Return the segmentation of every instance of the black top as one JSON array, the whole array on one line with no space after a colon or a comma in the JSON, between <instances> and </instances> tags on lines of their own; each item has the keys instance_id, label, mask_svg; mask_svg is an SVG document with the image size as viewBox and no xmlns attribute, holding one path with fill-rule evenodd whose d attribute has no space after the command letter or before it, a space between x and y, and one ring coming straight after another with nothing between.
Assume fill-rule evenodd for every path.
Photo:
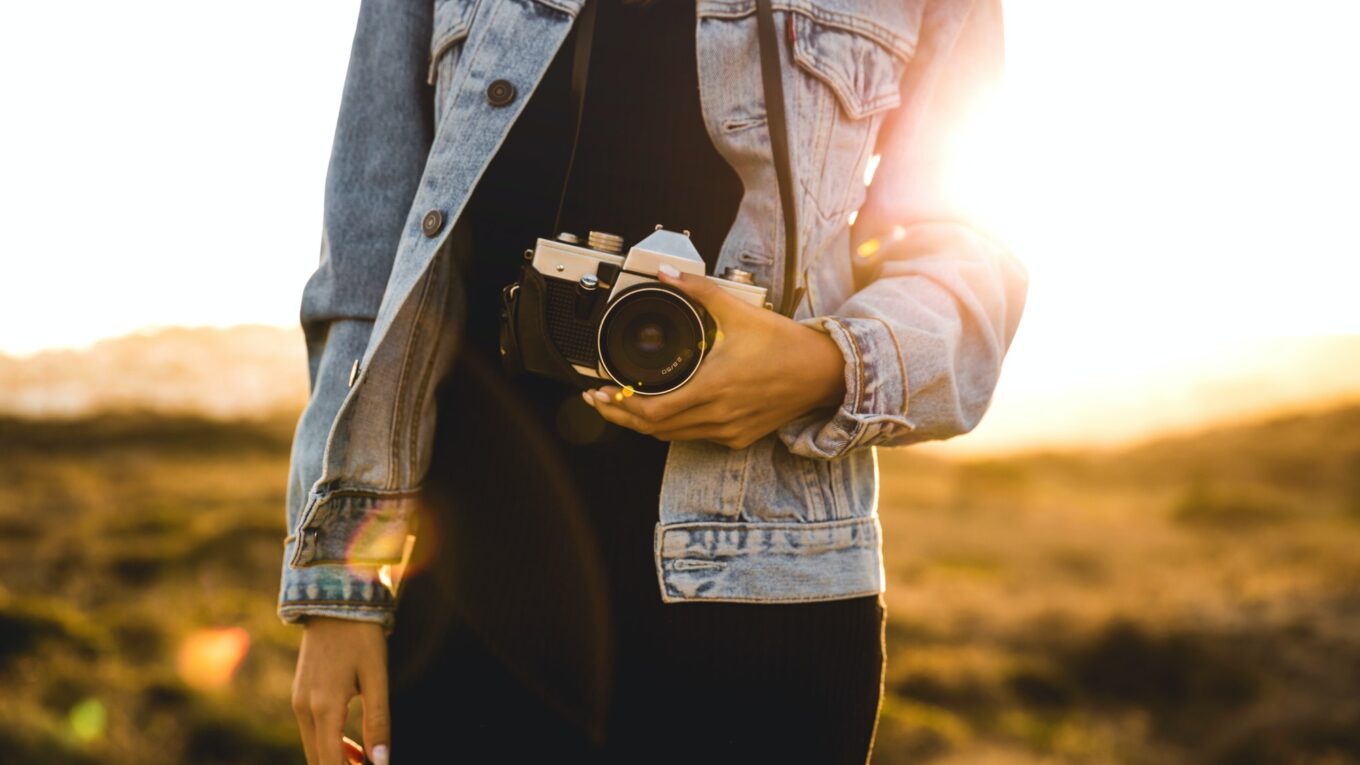
<instances>
[{"instance_id":1,"label":"black top","mask_svg":"<svg viewBox=\"0 0 1360 765\"><path fill-rule=\"evenodd\" d=\"M517 279L523 253L539 237L550 237L571 147L573 103L570 85L575 31L564 44L476 188L463 221L472 243L466 261L467 319L464 349L486 360L519 408L531 412L574 484L595 528L615 603L625 611L635 603L659 600L650 552L667 444L606 423L580 399L579 392L561 383L527 374L507 380L499 368L498 333L501 288ZM687 229L710 269L741 200L741 181L712 146L701 117L695 45L696 5L685 0L591 0L599 3L579 143L563 212L563 229L582 235L592 229L620 234L628 247L662 224L673 230ZM487 474L540 476L545 468L526 455L521 465L487 466ZM521 439L528 436L505 429L499 437Z\"/></svg>"},{"instance_id":2,"label":"black top","mask_svg":"<svg viewBox=\"0 0 1360 765\"><path fill-rule=\"evenodd\" d=\"M881 686L883 613L874 596L847 601L788 604L661 603L651 551L667 444L606 423L567 385L529 375L506 379L498 352L499 290L517 278L523 250L551 235L572 135L571 62L575 39L568 39L485 174L459 222L472 246L462 259L468 307L462 354L439 394L437 429L425 497L435 512L422 527L415 560L434 550L434 564L407 578L392 640L393 747L418 761L686 762L735 761L865 762L872 736ZM700 119L693 0L589 0L599 4L581 138L563 228L583 235L590 228L621 234L630 245L661 223L673 230L690 229L697 249L711 264L740 203L740 181L712 147ZM675 723L693 718L697 709L714 721L738 721L711 734L673 736ZM609 743L603 755L565 717L606 720ZM577 704L596 712L566 715Z\"/></svg>"},{"instance_id":3,"label":"black top","mask_svg":"<svg viewBox=\"0 0 1360 765\"><path fill-rule=\"evenodd\" d=\"M686 229L711 270L743 193L739 179L714 148L703 124L699 98L695 41L695 3L684 0L602 0L598 8L580 139L563 210L562 228L582 236L592 229L620 234L630 246L661 224L672 230ZM495 350L499 289L516 278L523 251L538 237L550 237L571 145L573 105L570 82L575 31L564 44L474 192L467 215L475 253L467 281L469 292L469 340L480 347Z\"/></svg>"}]
</instances>

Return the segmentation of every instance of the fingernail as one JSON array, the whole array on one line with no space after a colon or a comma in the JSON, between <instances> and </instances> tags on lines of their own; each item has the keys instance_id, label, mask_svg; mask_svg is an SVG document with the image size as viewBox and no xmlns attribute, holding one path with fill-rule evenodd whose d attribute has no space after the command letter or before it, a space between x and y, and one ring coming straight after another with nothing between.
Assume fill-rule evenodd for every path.
<instances>
[{"instance_id":1,"label":"fingernail","mask_svg":"<svg viewBox=\"0 0 1360 765\"><path fill-rule=\"evenodd\" d=\"M588 390L581 393L584 402L593 407L595 402L591 395L591 391Z\"/></svg>"},{"instance_id":2,"label":"fingernail","mask_svg":"<svg viewBox=\"0 0 1360 765\"><path fill-rule=\"evenodd\" d=\"M595 390L593 394L596 400L603 403L607 403L611 400L609 394L601 390Z\"/></svg>"},{"instance_id":3,"label":"fingernail","mask_svg":"<svg viewBox=\"0 0 1360 765\"><path fill-rule=\"evenodd\" d=\"M668 264L663 264L658 267L659 274L674 279L680 278L680 272L674 267Z\"/></svg>"},{"instance_id":4,"label":"fingernail","mask_svg":"<svg viewBox=\"0 0 1360 765\"><path fill-rule=\"evenodd\" d=\"M369 757L375 765L388 765L389 761L389 753L387 745L379 745L372 748Z\"/></svg>"}]
</instances>

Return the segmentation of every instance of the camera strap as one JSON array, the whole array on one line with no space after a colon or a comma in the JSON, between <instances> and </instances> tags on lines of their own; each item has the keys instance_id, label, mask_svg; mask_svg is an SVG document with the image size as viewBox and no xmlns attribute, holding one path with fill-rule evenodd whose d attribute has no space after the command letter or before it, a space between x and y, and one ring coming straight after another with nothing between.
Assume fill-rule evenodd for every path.
<instances>
[{"instance_id":1,"label":"camera strap","mask_svg":"<svg viewBox=\"0 0 1360 765\"><path fill-rule=\"evenodd\" d=\"M780 313L792 317L802 299L804 290L799 281L798 254L798 228L784 95L782 84L780 54L771 0L756 0L760 59L767 123L777 178L784 230L785 250L782 297L778 306ZM554 233L560 230L562 216L580 136L597 6L601 0L587 0L576 21L571 78L572 101L574 106L573 135L565 175L554 222Z\"/></svg>"},{"instance_id":2,"label":"camera strap","mask_svg":"<svg viewBox=\"0 0 1360 765\"><path fill-rule=\"evenodd\" d=\"M757 22L767 125L777 176L785 236L785 252L781 302L779 308L781 314L792 317L803 297L803 288L798 281L798 229L784 96L782 84L780 56L771 0L757 0Z\"/></svg>"},{"instance_id":3,"label":"camera strap","mask_svg":"<svg viewBox=\"0 0 1360 765\"><path fill-rule=\"evenodd\" d=\"M571 75L571 97L574 110L573 121L573 134L566 169L553 226L552 235L556 236L561 230L561 221L580 138L596 13L596 8L600 0L587 0L575 22L575 44L573 52Z\"/></svg>"}]
</instances>

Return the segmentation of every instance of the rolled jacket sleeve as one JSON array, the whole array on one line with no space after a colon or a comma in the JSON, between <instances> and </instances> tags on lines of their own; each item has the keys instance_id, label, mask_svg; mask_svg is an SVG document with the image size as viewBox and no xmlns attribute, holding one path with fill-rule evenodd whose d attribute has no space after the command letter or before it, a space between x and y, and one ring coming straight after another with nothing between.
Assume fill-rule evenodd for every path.
<instances>
[{"instance_id":1,"label":"rolled jacket sleeve","mask_svg":"<svg viewBox=\"0 0 1360 765\"><path fill-rule=\"evenodd\" d=\"M1027 272L1003 245L977 229L946 195L944 177L950 137L1000 75L1003 56L1000 0L931 3L924 14L921 43L901 85L905 103L886 119L880 135L881 161L851 236L864 287L839 306L804 323L829 333L845 356L845 400L834 412L817 412L787 423L778 434L793 454L831 460L853 449L876 445L902 445L964 433L975 427L989 405L1004 357L1018 325L1027 289Z\"/></svg>"},{"instance_id":2,"label":"rolled jacket sleeve","mask_svg":"<svg viewBox=\"0 0 1360 765\"><path fill-rule=\"evenodd\" d=\"M381 578L379 562L353 560L316 562L297 567L299 552L314 553L297 531L324 491L318 486L332 426L348 394L355 362L364 356L433 135L432 93L425 83L433 21L433 3L404 0L362 0L326 179L324 221L320 263L302 293L301 320L308 348L311 394L294 436L287 505L288 528L278 608L283 620L296 623L310 616L328 616L391 624L395 596Z\"/></svg>"},{"instance_id":3,"label":"rolled jacket sleeve","mask_svg":"<svg viewBox=\"0 0 1360 765\"><path fill-rule=\"evenodd\" d=\"M300 622L311 616L326 616L378 622L390 627L395 606L394 592L381 581L380 562L344 560L345 555L334 555L304 567L293 565L308 548L307 541L297 532L316 504L315 485L320 478L327 437L349 386L349 360L361 354L368 341L372 323L360 320L338 320L330 323L314 363L319 372L313 381L311 398L298 424L294 440L288 492L288 535L286 539L278 608L279 614L286 622Z\"/></svg>"}]
</instances>

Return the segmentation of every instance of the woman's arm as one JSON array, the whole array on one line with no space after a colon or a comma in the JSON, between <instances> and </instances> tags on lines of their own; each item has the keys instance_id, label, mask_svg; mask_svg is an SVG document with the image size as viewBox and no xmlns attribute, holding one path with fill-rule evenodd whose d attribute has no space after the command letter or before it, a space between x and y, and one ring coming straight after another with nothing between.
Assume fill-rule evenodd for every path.
<instances>
[{"instance_id":1,"label":"woman's arm","mask_svg":"<svg viewBox=\"0 0 1360 765\"><path fill-rule=\"evenodd\" d=\"M844 397L844 358L834 342L823 333L768 310L749 305L726 293L705 277L662 270L659 280L678 288L705 306L718 324L719 335L710 354L693 380L675 392L653 397L629 396L614 386L586 392L583 397L609 421L664 440L709 440L734 448L743 448L792 420L814 410L834 408Z\"/></svg>"},{"instance_id":2,"label":"woman's arm","mask_svg":"<svg viewBox=\"0 0 1360 765\"><path fill-rule=\"evenodd\" d=\"M343 761L340 747L346 707L356 694L364 704L364 739L371 760L386 765L388 744L385 627L390 625L395 601L371 565L319 564L301 568L288 567L301 511L321 474L323 454L333 421L347 394L353 361L363 356L433 136L432 94L425 83L433 21L432 2L407 0L364 0L361 6L327 175L321 262L304 289L301 316L309 353L311 394L294 439L288 503L289 536L278 608L285 621L306 623L293 689L293 700L309 765L335 765Z\"/></svg>"}]
</instances>

